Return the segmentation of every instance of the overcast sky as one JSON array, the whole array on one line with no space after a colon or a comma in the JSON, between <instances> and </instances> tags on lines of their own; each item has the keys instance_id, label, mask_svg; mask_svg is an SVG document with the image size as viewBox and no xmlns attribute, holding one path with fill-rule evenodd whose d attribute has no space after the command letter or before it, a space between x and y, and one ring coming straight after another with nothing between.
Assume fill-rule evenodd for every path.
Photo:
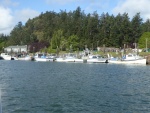
<instances>
[{"instance_id":1,"label":"overcast sky","mask_svg":"<svg viewBox=\"0 0 150 113\"><path fill-rule=\"evenodd\" d=\"M77 10L75 9L79 6L85 13L93 13L95 10L100 16L103 12L106 13L112 14L116 16L119 13L123 14L124 12L128 13L129 17L132 18L136 13L140 12L141 18L143 18L143 22L144 21L149 18L150 18L150 9L149 4L150 6L150 0L0 0L0 33L9 34L10 32L19 21L23 22L21 23L26 23L26 22L29 18L31 19L37 16L42 12L51 11L60 12L60 10L66 10L67 12Z\"/></svg>"}]
</instances>

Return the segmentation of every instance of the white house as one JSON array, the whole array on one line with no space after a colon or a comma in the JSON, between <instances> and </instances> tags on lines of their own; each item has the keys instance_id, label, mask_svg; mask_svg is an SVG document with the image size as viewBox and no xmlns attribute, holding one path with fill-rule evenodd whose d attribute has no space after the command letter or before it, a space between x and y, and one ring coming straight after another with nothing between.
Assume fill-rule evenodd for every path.
<instances>
[{"instance_id":1,"label":"white house","mask_svg":"<svg viewBox=\"0 0 150 113\"><path fill-rule=\"evenodd\" d=\"M22 46L16 45L18 46L9 46L5 48L4 47L4 52L7 53L13 52L14 53L23 53L21 52L27 53L28 52L28 48L27 45L20 45Z\"/></svg>"}]
</instances>

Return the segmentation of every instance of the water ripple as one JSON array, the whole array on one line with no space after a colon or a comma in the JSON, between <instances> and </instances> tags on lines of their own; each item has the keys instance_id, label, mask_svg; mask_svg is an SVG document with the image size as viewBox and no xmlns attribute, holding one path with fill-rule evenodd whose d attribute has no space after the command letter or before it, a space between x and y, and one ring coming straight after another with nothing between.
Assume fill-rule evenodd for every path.
<instances>
[{"instance_id":1,"label":"water ripple","mask_svg":"<svg viewBox=\"0 0 150 113\"><path fill-rule=\"evenodd\" d=\"M2 98L3 112L6 113L146 113L150 112L150 91L148 90L150 87L150 75L149 77L150 70L150 66L131 65L127 66L128 65L102 64L97 64L75 63L64 63L50 62L44 63L39 62L9 61L2 61L0 64L0 87L2 91Z\"/></svg>"}]
</instances>

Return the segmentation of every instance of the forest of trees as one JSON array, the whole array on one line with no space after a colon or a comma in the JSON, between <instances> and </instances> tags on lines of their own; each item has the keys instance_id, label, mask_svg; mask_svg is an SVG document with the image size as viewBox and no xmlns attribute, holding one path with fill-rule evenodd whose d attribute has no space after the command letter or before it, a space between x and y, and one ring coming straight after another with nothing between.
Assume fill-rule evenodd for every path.
<instances>
[{"instance_id":1,"label":"forest of trees","mask_svg":"<svg viewBox=\"0 0 150 113\"><path fill-rule=\"evenodd\" d=\"M82 11L80 7L76 7L78 8L74 11L67 12L62 10L58 13L57 13L53 11L48 11L44 13L42 13L37 17L30 19L23 26L22 22L18 22L18 24L14 27L9 36L2 34L0 36L0 50L10 45L29 45L30 52L33 52L33 47L35 47L35 51L45 50L49 52L51 52L58 49L61 50L67 50L71 47L74 50L83 50L86 46L91 49L96 49L98 45L99 46L114 47L123 47L125 43L127 47L131 47L132 48L134 47L134 43L138 43L140 48L141 47L145 47L145 38L148 38L148 42L149 42L150 42L150 21L143 22L142 18L140 17L140 13L135 14L132 19L129 18L128 13L120 14L116 16L103 13L100 16L96 11L91 14L86 14ZM145 32L147 35L142 36ZM150 48L150 44L148 43L148 47Z\"/></svg>"}]
</instances>

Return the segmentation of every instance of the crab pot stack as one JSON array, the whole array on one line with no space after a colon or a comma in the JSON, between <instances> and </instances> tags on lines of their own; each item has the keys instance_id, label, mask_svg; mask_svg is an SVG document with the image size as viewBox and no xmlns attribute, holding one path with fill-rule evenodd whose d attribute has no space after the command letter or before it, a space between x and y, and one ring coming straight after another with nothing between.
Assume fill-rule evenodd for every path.
<instances>
[{"instance_id":1,"label":"crab pot stack","mask_svg":"<svg viewBox=\"0 0 150 113\"><path fill-rule=\"evenodd\" d=\"M150 66L150 56L149 54L146 58L146 64L149 64Z\"/></svg>"}]
</instances>

